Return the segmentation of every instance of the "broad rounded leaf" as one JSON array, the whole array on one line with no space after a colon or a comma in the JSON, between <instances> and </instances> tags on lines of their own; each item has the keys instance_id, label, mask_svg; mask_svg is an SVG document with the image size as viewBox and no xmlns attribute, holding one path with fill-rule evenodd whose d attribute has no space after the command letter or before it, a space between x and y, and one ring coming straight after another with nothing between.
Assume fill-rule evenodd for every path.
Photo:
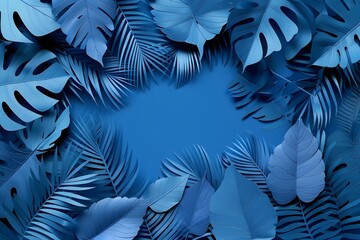
<instances>
[{"instance_id":1,"label":"broad rounded leaf","mask_svg":"<svg viewBox=\"0 0 360 240\"><path fill-rule=\"evenodd\" d=\"M360 60L360 45L359 41L360 35L360 1L342 1L326 0L325 2L327 6L331 11L323 12L316 20L316 26L319 31L315 36L313 41L311 57L315 65L326 67L335 67L339 64L341 68L345 68L351 64Z\"/></svg>"},{"instance_id":2,"label":"broad rounded leaf","mask_svg":"<svg viewBox=\"0 0 360 240\"><path fill-rule=\"evenodd\" d=\"M152 210L159 213L167 211L177 204L178 204L182 197L186 184L188 178L188 174L184 176L176 177L171 177L163 178L158 180L154 183L150 185L144 194L144 198L149 201L149 205Z\"/></svg>"},{"instance_id":3,"label":"broad rounded leaf","mask_svg":"<svg viewBox=\"0 0 360 240\"><path fill-rule=\"evenodd\" d=\"M207 230L210 223L209 215L210 213L210 201L215 191L213 187L204 179L201 180L186 190L183 198L179 205L179 214L184 220L187 230L188 234L193 234L199 236L203 235Z\"/></svg>"},{"instance_id":4,"label":"broad rounded leaf","mask_svg":"<svg viewBox=\"0 0 360 240\"><path fill-rule=\"evenodd\" d=\"M274 198L279 204L286 204L292 201L297 195L303 202L311 202L317 197L324 188L325 184L325 165L322 159L322 155L318 147L318 141L300 119L298 122L289 129L285 135L283 142L275 148L274 153L270 158L269 163L269 167L270 173L267 179L268 186L271 191Z\"/></svg>"},{"instance_id":5,"label":"broad rounded leaf","mask_svg":"<svg viewBox=\"0 0 360 240\"><path fill-rule=\"evenodd\" d=\"M203 47L206 41L211 39L220 32L222 28L227 22L229 12L232 7L232 2L227 0L156 0L151 5L153 9L152 13L156 22L161 28L164 33L172 40L180 42L184 42L196 45L198 47L201 57L203 54Z\"/></svg>"},{"instance_id":6,"label":"broad rounded leaf","mask_svg":"<svg viewBox=\"0 0 360 240\"><path fill-rule=\"evenodd\" d=\"M76 234L80 240L89 239L97 240L114 239L132 239L136 236L143 221L143 219L147 206L144 200L133 198L125 198L118 197L114 198L107 198L93 204L92 206L76 219L78 224L79 228Z\"/></svg>"},{"instance_id":7,"label":"broad rounded leaf","mask_svg":"<svg viewBox=\"0 0 360 240\"><path fill-rule=\"evenodd\" d=\"M277 222L277 218L276 213L267 196L258 189L256 184L248 180L243 176L231 165L226 171L223 183L215 193L210 204L210 220L213 227L212 231L217 239L272 239L275 235L275 225Z\"/></svg>"},{"instance_id":8,"label":"broad rounded leaf","mask_svg":"<svg viewBox=\"0 0 360 240\"><path fill-rule=\"evenodd\" d=\"M230 15L227 27L231 29L231 42L234 44L235 50L243 65L244 70L249 65L259 62L265 55L265 57L276 51L280 51L282 48L281 38L277 32L281 32L285 38L286 42L289 42L298 32L298 25L297 21L294 21L292 16L293 12L299 19L302 19L301 14L295 2L287 0L250 0L245 3L239 2L237 9L233 10ZM302 45L306 44L311 39L303 40L298 39L297 42L303 42ZM275 28L276 23L279 29ZM267 50L264 53L263 49Z\"/></svg>"},{"instance_id":9,"label":"broad rounded leaf","mask_svg":"<svg viewBox=\"0 0 360 240\"><path fill-rule=\"evenodd\" d=\"M44 3L39 0L2 0L0 6L0 29L1 33L6 40L17 42L25 42L27 43L32 42L18 29L18 24L15 20L15 14L18 14L23 23L30 32L32 34L35 36L43 36L54 31L60 27L60 26L56 21L51 11L51 5Z\"/></svg>"},{"instance_id":10,"label":"broad rounded leaf","mask_svg":"<svg viewBox=\"0 0 360 240\"><path fill-rule=\"evenodd\" d=\"M69 77L65 73L60 65L54 61L55 55L47 50L39 50L30 45L25 47L23 45L14 52L11 46L6 48L0 44L0 101L2 105L0 108L0 126L9 131L19 130L25 127L24 123L33 121L42 116L37 112L45 112L56 104L58 100L46 94L48 92L55 94L61 92L65 85ZM28 103L26 104L23 99Z\"/></svg>"},{"instance_id":11,"label":"broad rounded leaf","mask_svg":"<svg viewBox=\"0 0 360 240\"><path fill-rule=\"evenodd\" d=\"M116 3L112 0L65 0L53 0L52 4L54 13L59 17L58 21L61 25L61 30L67 35L66 40L68 43L75 47L79 47L86 50L86 54L103 65L102 59L107 49L107 37L110 36L111 32L114 28L113 20L116 14Z\"/></svg>"}]
</instances>

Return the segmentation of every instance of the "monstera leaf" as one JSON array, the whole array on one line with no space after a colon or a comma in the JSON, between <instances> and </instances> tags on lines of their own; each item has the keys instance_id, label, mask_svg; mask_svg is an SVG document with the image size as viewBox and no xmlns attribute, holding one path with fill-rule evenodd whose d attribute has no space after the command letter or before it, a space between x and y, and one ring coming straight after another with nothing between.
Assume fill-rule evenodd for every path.
<instances>
[{"instance_id":1,"label":"monstera leaf","mask_svg":"<svg viewBox=\"0 0 360 240\"><path fill-rule=\"evenodd\" d=\"M285 135L283 143L279 145L275 148L274 153L270 158L269 163L269 167L270 173L267 179L268 186L271 191L274 198L279 204L286 204L292 201L297 195L303 202L310 202L314 200L324 188L325 184L325 165L322 159L322 155L318 147L318 141L300 119L295 125L291 127Z\"/></svg>"},{"instance_id":2,"label":"monstera leaf","mask_svg":"<svg viewBox=\"0 0 360 240\"><path fill-rule=\"evenodd\" d=\"M113 20L116 14L116 3L112 0L104 0L100 1L94 0L53 0L52 2L53 8L53 12L59 17L58 21L61 25L61 29L67 36L66 41L75 47L79 47L86 50L86 54L103 65L102 59L107 49L107 37L109 37L114 27Z\"/></svg>"},{"instance_id":3,"label":"monstera leaf","mask_svg":"<svg viewBox=\"0 0 360 240\"><path fill-rule=\"evenodd\" d=\"M1 2L0 7L0 31L3 36L6 40L17 42L31 42L19 29L18 23L15 19L15 14L18 14L22 22L30 32L32 34L35 36L43 36L54 31L60 27L56 21L51 11L51 5L44 3L39 0L6 0Z\"/></svg>"},{"instance_id":4,"label":"monstera leaf","mask_svg":"<svg viewBox=\"0 0 360 240\"><path fill-rule=\"evenodd\" d=\"M18 135L25 145L25 146L33 151L44 151L52 148L55 144L54 142L59 138L63 130L69 126L70 122L70 117L69 108L66 108L63 112L59 113L59 109L53 109L47 114L41 118L27 125L26 129L18 132Z\"/></svg>"},{"instance_id":5,"label":"monstera leaf","mask_svg":"<svg viewBox=\"0 0 360 240\"><path fill-rule=\"evenodd\" d=\"M107 198L95 203L81 215L77 219L79 229L76 234L79 240L91 239L95 240L108 239L132 239L136 236L143 221L143 217L145 213L147 206L144 200L133 198L124 198L119 197L115 198Z\"/></svg>"},{"instance_id":6,"label":"monstera leaf","mask_svg":"<svg viewBox=\"0 0 360 240\"><path fill-rule=\"evenodd\" d=\"M226 171L223 183L215 193L210 204L210 220L214 229L212 231L217 239L272 239L275 235L275 225L277 221L276 213L267 196L258 189L255 183L253 183L237 172L233 166L230 166Z\"/></svg>"},{"instance_id":7,"label":"monstera leaf","mask_svg":"<svg viewBox=\"0 0 360 240\"><path fill-rule=\"evenodd\" d=\"M54 62L55 55L49 51L43 50L39 50L32 46L20 46L14 53L11 45L7 47L0 44L0 102L2 102L2 106L0 109L0 126L9 131L19 130L25 127L24 123L28 123L42 116L38 113L46 111L56 104L58 101L48 94L60 93L69 78L58 63Z\"/></svg>"},{"instance_id":8,"label":"monstera leaf","mask_svg":"<svg viewBox=\"0 0 360 240\"><path fill-rule=\"evenodd\" d=\"M282 44L281 39L278 33L281 32L285 38L286 42L288 42L299 32L298 23L294 18L302 19L302 11L299 10L299 6L296 2L287 0L268 0L264 1L256 0L251 0L244 3L239 2L237 8L231 12L227 27L231 29L231 40L234 45L235 50L243 65L244 70L249 65L259 62L262 58L267 56L274 52L282 49ZM303 40L297 39L297 42L304 46L309 42L308 36L304 34L307 39ZM306 5L301 5L304 9Z\"/></svg>"},{"instance_id":9,"label":"monstera leaf","mask_svg":"<svg viewBox=\"0 0 360 240\"><path fill-rule=\"evenodd\" d=\"M156 0L151 5L153 9L152 13L156 22L161 28L164 33L172 40L180 42L184 42L196 45L201 57L203 54L203 47L206 41L211 39L220 32L222 28L226 23L228 18L229 12L232 7L232 2L228 0L205 0L207 1L199 0Z\"/></svg>"},{"instance_id":10,"label":"monstera leaf","mask_svg":"<svg viewBox=\"0 0 360 240\"><path fill-rule=\"evenodd\" d=\"M360 2L356 0L354 1L338 1L326 0L325 2L329 10L329 11L323 13L316 18L316 25L319 32L315 35L312 47L312 58L315 65L326 67L335 67L338 65L343 68L345 68L351 64L360 60L360 45L359 41L360 35Z\"/></svg>"},{"instance_id":11,"label":"monstera leaf","mask_svg":"<svg viewBox=\"0 0 360 240\"><path fill-rule=\"evenodd\" d=\"M154 211L160 213L167 211L177 204L178 204L182 197L186 184L188 177L188 175L184 176L163 178L158 180L154 183L148 187L143 197L149 202L149 207Z\"/></svg>"}]
</instances>

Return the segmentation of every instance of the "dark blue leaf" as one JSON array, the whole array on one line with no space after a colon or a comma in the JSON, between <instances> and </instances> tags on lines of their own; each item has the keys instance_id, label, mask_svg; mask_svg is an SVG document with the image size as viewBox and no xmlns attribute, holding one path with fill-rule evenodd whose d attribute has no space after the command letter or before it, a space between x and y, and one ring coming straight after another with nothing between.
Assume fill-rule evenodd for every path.
<instances>
[{"instance_id":1,"label":"dark blue leaf","mask_svg":"<svg viewBox=\"0 0 360 240\"><path fill-rule=\"evenodd\" d=\"M188 229L187 234L192 234L198 236L203 235L207 230L210 223L209 215L210 213L210 201L215 191L213 187L204 179L195 184L185 191L184 196L179 205L179 216L182 217L187 229Z\"/></svg>"}]
</instances>

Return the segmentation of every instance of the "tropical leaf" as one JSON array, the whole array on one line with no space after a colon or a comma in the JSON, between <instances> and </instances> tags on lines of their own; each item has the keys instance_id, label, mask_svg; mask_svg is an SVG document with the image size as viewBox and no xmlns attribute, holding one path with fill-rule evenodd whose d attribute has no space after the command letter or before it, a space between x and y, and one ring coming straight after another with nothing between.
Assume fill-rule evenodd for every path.
<instances>
[{"instance_id":1,"label":"tropical leaf","mask_svg":"<svg viewBox=\"0 0 360 240\"><path fill-rule=\"evenodd\" d=\"M51 11L51 5L47 3L42 2L39 0L12 0L10 1L2 1L2 4L0 4L0 20L1 24L0 31L2 35L5 39L9 41L29 43L33 41L28 39L21 30L15 17L17 13L21 21L32 35L39 37L50 33L56 30L60 27L56 20Z\"/></svg>"},{"instance_id":2,"label":"tropical leaf","mask_svg":"<svg viewBox=\"0 0 360 240\"><path fill-rule=\"evenodd\" d=\"M189 188L185 190L184 196L180 203L178 207L179 209L178 214L183 220L187 230L185 237L185 240L191 234L197 236L201 236L205 234L210 224L209 213L210 215L210 201L215 191L213 187L204 179L201 180Z\"/></svg>"},{"instance_id":3,"label":"tropical leaf","mask_svg":"<svg viewBox=\"0 0 360 240\"><path fill-rule=\"evenodd\" d=\"M125 198L118 197L114 198L107 198L93 204L92 206L76 219L79 229L76 235L80 240L87 239L101 240L102 239L133 239L136 235L143 221L143 217L145 214L147 206L144 200L133 198Z\"/></svg>"},{"instance_id":4,"label":"tropical leaf","mask_svg":"<svg viewBox=\"0 0 360 240\"><path fill-rule=\"evenodd\" d=\"M204 178L211 184L213 188L217 189L220 185L223 178L223 169L219 160L217 159L210 159L206 151L202 146L198 145L194 145L193 147L189 148L183 150L182 155L175 154L176 160L167 159L161 163L162 174L164 177L175 176L183 176L188 174L189 176L187 183L187 186L191 186L199 181Z\"/></svg>"},{"instance_id":5,"label":"tropical leaf","mask_svg":"<svg viewBox=\"0 0 360 240\"><path fill-rule=\"evenodd\" d=\"M156 181L155 183L151 184L145 192L143 196L149 203L149 207L154 211L158 213L166 212L167 211L179 203L183 195L188 177L188 175L183 176L162 178Z\"/></svg>"},{"instance_id":6,"label":"tropical leaf","mask_svg":"<svg viewBox=\"0 0 360 240\"><path fill-rule=\"evenodd\" d=\"M86 206L85 203L91 199L81 196L84 192L93 189L88 185L96 180L96 175L90 174L87 175L75 176L84 165L84 163L78 164L79 157L76 157L74 149L69 146L61 160L61 165L59 168L59 162L56 154L54 158L52 173L49 180L46 173L44 163L40 164L38 171L38 178L32 171L27 187L29 191L25 197L21 198L17 196L13 199L14 205L14 213L9 209L5 209L6 217L18 239L54 239L58 240L66 238L71 240L73 233L74 221L69 214L78 211ZM3 239L2 233L10 230L0 229L0 237Z\"/></svg>"},{"instance_id":7,"label":"tropical leaf","mask_svg":"<svg viewBox=\"0 0 360 240\"><path fill-rule=\"evenodd\" d=\"M271 196L267 185L266 178L269 173L268 166L268 162L270 155L270 150L268 144L262 139L257 138L254 134L250 133L249 137L243 138L238 138L233 144L230 148L229 146L227 151L225 151L222 157L222 163L227 167L233 165L238 171L240 173L248 179L256 183L259 188L260 189L269 196Z\"/></svg>"},{"instance_id":8,"label":"tropical leaf","mask_svg":"<svg viewBox=\"0 0 360 240\"><path fill-rule=\"evenodd\" d=\"M314 65L326 67L336 67L338 64L342 69L360 60L360 39L360 17L358 13L360 10L360 2L357 0L335 1L329 0L325 0L326 6L328 10L319 15L315 21L318 32L315 36L312 45L312 59Z\"/></svg>"},{"instance_id":9,"label":"tropical leaf","mask_svg":"<svg viewBox=\"0 0 360 240\"><path fill-rule=\"evenodd\" d=\"M105 56L103 60L104 67L100 68L92 64L87 61L83 61L84 58L80 55L76 53L75 54L62 52L58 55L58 59L66 72L70 75L72 79L71 83L74 87L75 91L80 88L84 88L96 102L99 97L102 103L106 106L110 103L114 108L120 109L125 105L126 99L131 92L130 88L132 88L131 82L126 78L127 70L119 66L119 62L115 57Z\"/></svg>"},{"instance_id":10,"label":"tropical leaf","mask_svg":"<svg viewBox=\"0 0 360 240\"><path fill-rule=\"evenodd\" d=\"M56 104L57 100L53 98L52 94L60 93L69 78L58 63L54 62L55 55L47 50L41 50L30 45L26 46L22 45L14 51L13 47L17 47L19 45L11 45L7 47L0 43L0 102L2 102L2 106L0 109L0 124L5 130L12 131L21 129L25 127L24 123L29 123L41 117L41 112L46 111Z\"/></svg>"},{"instance_id":11,"label":"tropical leaf","mask_svg":"<svg viewBox=\"0 0 360 240\"><path fill-rule=\"evenodd\" d=\"M7 144L6 142L0 141L0 203L0 218L4 217L5 209L13 209L12 195L16 195L22 198L26 197L28 193L27 182L28 181L27 177L31 175L31 171L32 172L36 173L39 165L39 162L34 152L27 149L23 149L16 146L12 144Z\"/></svg>"},{"instance_id":12,"label":"tropical leaf","mask_svg":"<svg viewBox=\"0 0 360 240\"><path fill-rule=\"evenodd\" d=\"M158 240L177 239L182 239L186 233L186 230L183 223L183 220L178 217L178 208L175 207L166 212L162 213L157 213L151 210L149 207L144 218L144 222L139 231L135 239L140 240L150 239L154 240L160 239Z\"/></svg>"},{"instance_id":13,"label":"tropical leaf","mask_svg":"<svg viewBox=\"0 0 360 240\"><path fill-rule=\"evenodd\" d=\"M284 87L283 81L277 76L271 72L265 62L261 62L251 66L250 65L244 73L238 73L237 78L229 83L228 90L235 103L235 107L238 109L244 109L246 114L245 113L244 119L250 116L262 122L271 122L278 121L282 119L286 119L292 114L287 111L287 104L290 98L282 96L282 92Z\"/></svg>"},{"instance_id":14,"label":"tropical leaf","mask_svg":"<svg viewBox=\"0 0 360 240\"><path fill-rule=\"evenodd\" d=\"M86 54L103 65L103 61L102 59L107 49L107 39L111 34L111 32L114 28L113 20L116 14L116 6L114 0L104 0L100 1L94 0L53 0L52 3L54 14L58 17L58 21L61 25L61 29L67 36L66 41L74 47L79 47L86 50Z\"/></svg>"},{"instance_id":15,"label":"tropical leaf","mask_svg":"<svg viewBox=\"0 0 360 240\"><path fill-rule=\"evenodd\" d=\"M274 153L270 158L269 163L269 168L270 172L267 178L267 183L275 200L280 204L286 204L293 200L297 195L303 202L310 202L314 200L324 188L325 182L325 165L322 159L322 155L319 149L318 150L319 145L317 140L300 119L298 122L289 129L285 135L283 143L279 145L275 148Z\"/></svg>"},{"instance_id":16,"label":"tropical leaf","mask_svg":"<svg viewBox=\"0 0 360 240\"><path fill-rule=\"evenodd\" d=\"M264 57L268 56L275 51L280 51L282 48L282 42L279 33L282 33L287 43L299 32L299 23L304 24L296 19L303 19L302 14L307 5L299 4L293 1L283 0L268 0L266 1L253 0L245 2L238 2L236 9L231 12L227 26L231 32L231 40L234 46L236 52L242 63L244 69L248 66L258 62ZM305 34L295 41L300 45L297 51L308 44L312 37L307 34Z\"/></svg>"},{"instance_id":17,"label":"tropical leaf","mask_svg":"<svg viewBox=\"0 0 360 240\"><path fill-rule=\"evenodd\" d=\"M234 239L272 239L275 235L275 225L277 221L276 213L267 196L258 189L256 185L237 172L233 166L231 166L226 170L223 182L212 198L210 205L210 220L213 227L212 231L217 239L233 238Z\"/></svg>"},{"instance_id":18,"label":"tropical leaf","mask_svg":"<svg viewBox=\"0 0 360 240\"><path fill-rule=\"evenodd\" d=\"M147 182L143 178L139 176L139 170L137 164L137 162L133 161L131 154L127 146L123 144L119 129L115 126L109 123L106 125L100 121L95 121L90 118L88 121L80 120L74 123L72 134L72 139L79 147L83 149L81 158L88 162L86 172L84 173L95 174L99 176L98 180L94 183L98 188L98 192L95 197L101 199L105 197L114 197L118 196L123 197L137 197L141 196L147 186Z\"/></svg>"},{"instance_id":19,"label":"tropical leaf","mask_svg":"<svg viewBox=\"0 0 360 240\"><path fill-rule=\"evenodd\" d=\"M169 39L179 42L184 42L196 45L198 49L201 59L203 54L203 47L206 41L211 39L220 32L222 28L227 22L230 10L233 6L233 2L226 0L206 0L205 2L201 0L195 0L191 1L187 0L157 0L149 4L154 9L151 11L157 24L161 27L161 30L166 34Z\"/></svg>"},{"instance_id":20,"label":"tropical leaf","mask_svg":"<svg viewBox=\"0 0 360 240\"><path fill-rule=\"evenodd\" d=\"M59 109L54 108L41 118L34 121L34 122L27 124L27 126L24 130L18 131L18 136L23 142L27 148L33 151L45 151L55 146L55 142L61 135L62 131L68 127L70 123L70 115L69 108L66 108L63 112L59 113Z\"/></svg>"},{"instance_id":21,"label":"tropical leaf","mask_svg":"<svg viewBox=\"0 0 360 240\"><path fill-rule=\"evenodd\" d=\"M167 73L167 65L170 61L173 49L169 42L156 26L152 19L148 4L141 0L117 0L118 12L115 22L115 29L110 44L111 52L118 56L119 60L126 68L130 69L126 77L134 81L133 85L139 87L139 88L146 87L148 83L148 75L152 74L153 70L156 69L163 73Z\"/></svg>"}]
</instances>

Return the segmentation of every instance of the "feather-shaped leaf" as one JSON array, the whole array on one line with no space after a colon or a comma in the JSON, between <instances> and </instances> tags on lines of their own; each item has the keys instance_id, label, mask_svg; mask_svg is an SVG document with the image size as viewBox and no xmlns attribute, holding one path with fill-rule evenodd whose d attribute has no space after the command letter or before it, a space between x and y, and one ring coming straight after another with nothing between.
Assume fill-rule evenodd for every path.
<instances>
[{"instance_id":1,"label":"feather-shaped leaf","mask_svg":"<svg viewBox=\"0 0 360 240\"><path fill-rule=\"evenodd\" d=\"M160 213L167 211L179 203L183 195L188 177L188 175L183 176L162 178L156 181L155 183L151 184L145 192L143 196L149 203L149 207L154 211Z\"/></svg>"},{"instance_id":2,"label":"feather-shaped leaf","mask_svg":"<svg viewBox=\"0 0 360 240\"><path fill-rule=\"evenodd\" d=\"M79 227L78 231L76 235L80 240L89 239L97 240L112 239L132 239L136 236L143 221L147 206L144 200L133 198L125 198L117 197L115 198L107 198L93 204L92 206L76 219Z\"/></svg>"},{"instance_id":3,"label":"feather-shaped leaf","mask_svg":"<svg viewBox=\"0 0 360 240\"><path fill-rule=\"evenodd\" d=\"M183 220L186 227L187 231L186 237L191 234L196 236L200 236L204 234L207 230L210 223L209 215L210 213L210 201L215 191L213 187L204 179L203 179L186 190L185 191L183 198L178 206L179 210L179 215Z\"/></svg>"},{"instance_id":4,"label":"feather-shaped leaf","mask_svg":"<svg viewBox=\"0 0 360 240\"><path fill-rule=\"evenodd\" d=\"M172 176L183 176L188 174L189 176L187 183L187 186L190 186L194 184L204 178L216 189L219 187L223 178L223 169L219 160L220 159L210 159L206 151L202 146L198 145L194 145L193 147L185 149L181 155L175 154L176 158L175 160L167 159L163 161L161 167L163 176L167 177Z\"/></svg>"},{"instance_id":5,"label":"feather-shaped leaf","mask_svg":"<svg viewBox=\"0 0 360 240\"><path fill-rule=\"evenodd\" d=\"M58 21L61 25L61 29L67 36L66 41L75 47L79 47L86 50L86 54L103 65L103 61L102 59L107 49L107 39L111 34L111 32L114 28L113 20L116 14L116 5L114 0L104 0L100 1L94 0L53 0L52 2L54 14L58 16Z\"/></svg>"},{"instance_id":6,"label":"feather-shaped leaf","mask_svg":"<svg viewBox=\"0 0 360 240\"><path fill-rule=\"evenodd\" d=\"M254 134L250 134L248 138L240 138L233 143L233 146L229 147L227 151L223 155L222 159L222 163L227 167L232 165L244 176L249 180L255 182L262 191L270 196L268 188L266 181L266 178L269 172L268 169L268 161L270 156L270 152L269 147L266 142L262 139L257 138Z\"/></svg>"},{"instance_id":7,"label":"feather-shaped leaf","mask_svg":"<svg viewBox=\"0 0 360 240\"><path fill-rule=\"evenodd\" d=\"M56 20L51 11L51 5L47 3L42 2L39 0L10 0L4 1L0 4L0 22L1 24L0 31L2 35L5 39L9 41L30 43L31 42L24 34L20 29L16 20L15 16L17 13L25 27L30 31L30 33L37 37L46 35L54 31L60 27Z\"/></svg>"},{"instance_id":8,"label":"feather-shaped leaf","mask_svg":"<svg viewBox=\"0 0 360 240\"><path fill-rule=\"evenodd\" d=\"M207 1L199 0L157 0L151 3L152 11L151 11L157 24L160 26L162 31L166 34L169 39L180 42L184 42L196 45L199 51L201 59L203 53L203 47L206 41L211 39L220 32L222 28L227 22L230 10L233 6L232 2L228 0L205 0Z\"/></svg>"},{"instance_id":9,"label":"feather-shaped leaf","mask_svg":"<svg viewBox=\"0 0 360 240\"><path fill-rule=\"evenodd\" d=\"M312 59L315 65L326 67L335 67L338 65L343 68L344 68L360 60L360 15L358 14L360 10L360 2L357 0L347 0L341 1L325 0L328 11L324 12L317 17L316 24L318 31L314 38L312 46Z\"/></svg>"},{"instance_id":10,"label":"feather-shaped leaf","mask_svg":"<svg viewBox=\"0 0 360 240\"><path fill-rule=\"evenodd\" d=\"M47 50L39 50L35 47L22 45L14 52L11 45L5 48L3 44L0 44L0 102L2 102L2 107L0 107L0 126L9 131L19 130L25 127L24 123L29 123L42 116L40 113L46 111L56 104L58 100L46 94L43 89L51 93L60 93L69 78L58 63L54 62L55 55Z\"/></svg>"},{"instance_id":11,"label":"feather-shaped leaf","mask_svg":"<svg viewBox=\"0 0 360 240\"><path fill-rule=\"evenodd\" d=\"M58 59L66 72L70 75L72 79L71 83L74 87L75 91L79 88L84 88L96 102L98 98L106 107L110 102L113 107L118 109L122 108L125 104L127 96L131 92L130 88L133 87L128 79L124 78L127 74L128 70L121 67L118 60L113 57L105 56L103 60L104 67L100 68L83 60L84 58L76 53L72 54L63 53L58 55Z\"/></svg>"},{"instance_id":12,"label":"feather-shaped leaf","mask_svg":"<svg viewBox=\"0 0 360 240\"><path fill-rule=\"evenodd\" d=\"M322 155L319 149L318 150L319 145L317 140L300 119L296 124L289 129L285 135L283 143L279 145L275 148L274 153L270 158L269 163L269 167L270 173L267 178L267 182L274 198L279 204L285 204L291 202L297 195L303 202L310 202L316 198L324 188L325 182L325 165L322 159Z\"/></svg>"},{"instance_id":13,"label":"feather-shaped leaf","mask_svg":"<svg viewBox=\"0 0 360 240\"><path fill-rule=\"evenodd\" d=\"M118 12L115 22L115 29L112 36L110 47L112 53L116 54L125 68L130 69L128 72L127 78L134 81L133 85L139 87L139 88L146 87L148 83L148 75L151 75L154 69L156 69L163 73L167 73L167 66L170 61L171 53L173 49L169 42L156 26L152 19L149 6L145 1L139 0L117 0Z\"/></svg>"},{"instance_id":14,"label":"feather-shaped leaf","mask_svg":"<svg viewBox=\"0 0 360 240\"><path fill-rule=\"evenodd\" d=\"M282 50L282 42L279 33L283 33L282 34L288 43L299 31L297 18L302 19L302 12L299 8L299 4L293 1L285 0L268 0L264 1L258 0L251 0L243 3L239 1L237 8L231 12L227 27L231 29L231 40L234 45L235 50L243 65L244 70L249 65L259 62L264 57L268 56L273 52ZM298 41L303 47L307 45L310 40L308 36L304 34L302 39Z\"/></svg>"},{"instance_id":15,"label":"feather-shaped leaf","mask_svg":"<svg viewBox=\"0 0 360 240\"><path fill-rule=\"evenodd\" d=\"M85 192L93 188L88 185L96 180L96 176L91 174L85 175L75 176L84 165L78 163L79 158L71 145L69 146L61 159L61 167L56 154L53 160L52 173L49 179L45 170L44 164L40 164L37 178L33 172L29 177L27 186L29 191L25 197L21 198L17 195L14 199L14 213L7 208L5 212L8 221L19 239L27 239L31 240L36 239L50 240L71 239L73 234L74 221L69 214L86 207L85 203L91 199L81 196ZM2 231L0 231L0 238L2 238Z\"/></svg>"},{"instance_id":16,"label":"feather-shaped leaf","mask_svg":"<svg viewBox=\"0 0 360 240\"><path fill-rule=\"evenodd\" d=\"M27 124L26 129L19 131L18 134L19 137L23 142L27 148L33 151L45 151L55 146L55 141L59 138L63 130L69 126L70 122L70 115L69 108L66 108L63 112L59 113L59 109L54 108L41 118L34 121L34 122Z\"/></svg>"},{"instance_id":17,"label":"feather-shaped leaf","mask_svg":"<svg viewBox=\"0 0 360 240\"><path fill-rule=\"evenodd\" d=\"M12 195L16 193L16 195L22 198L26 197L28 192L27 183L28 179L26 178L31 175L31 171L32 172L36 173L39 165L39 163L35 153L26 149L21 149L13 145L10 145L0 140L0 208L0 218L4 216L5 212L5 208L9 209L13 209Z\"/></svg>"},{"instance_id":18,"label":"feather-shaped leaf","mask_svg":"<svg viewBox=\"0 0 360 240\"><path fill-rule=\"evenodd\" d=\"M224 181L214 195L211 201L210 208L210 220L214 229L212 231L217 239L224 239L228 238L237 239L272 239L275 235L275 225L277 221L276 213L267 196L258 189L256 185L237 172L233 166L230 166L225 173Z\"/></svg>"},{"instance_id":19,"label":"feather-shaped leaf","mask_svg":"<svg viewBox=\"0 0 360 240\"><path fill-rule=\"evenodd\" d=\"M120 132L118 128L112 124L99 121L94 122L91 118L89 121L85 121L81 120L73 125L72 139L83 149L81 158L88 162L86 173L91 173L100 176L98 181L94 183L98 186L98 192L96 196L92 196L101 199L107 196L116 197L114 196L127 197L139 197L144 191L147 186L147 182L143 178L139 176L139 170L136 162L132 160L131 152L129 151L128 146L124 146Z\"/></svg>"}]
</instances>

